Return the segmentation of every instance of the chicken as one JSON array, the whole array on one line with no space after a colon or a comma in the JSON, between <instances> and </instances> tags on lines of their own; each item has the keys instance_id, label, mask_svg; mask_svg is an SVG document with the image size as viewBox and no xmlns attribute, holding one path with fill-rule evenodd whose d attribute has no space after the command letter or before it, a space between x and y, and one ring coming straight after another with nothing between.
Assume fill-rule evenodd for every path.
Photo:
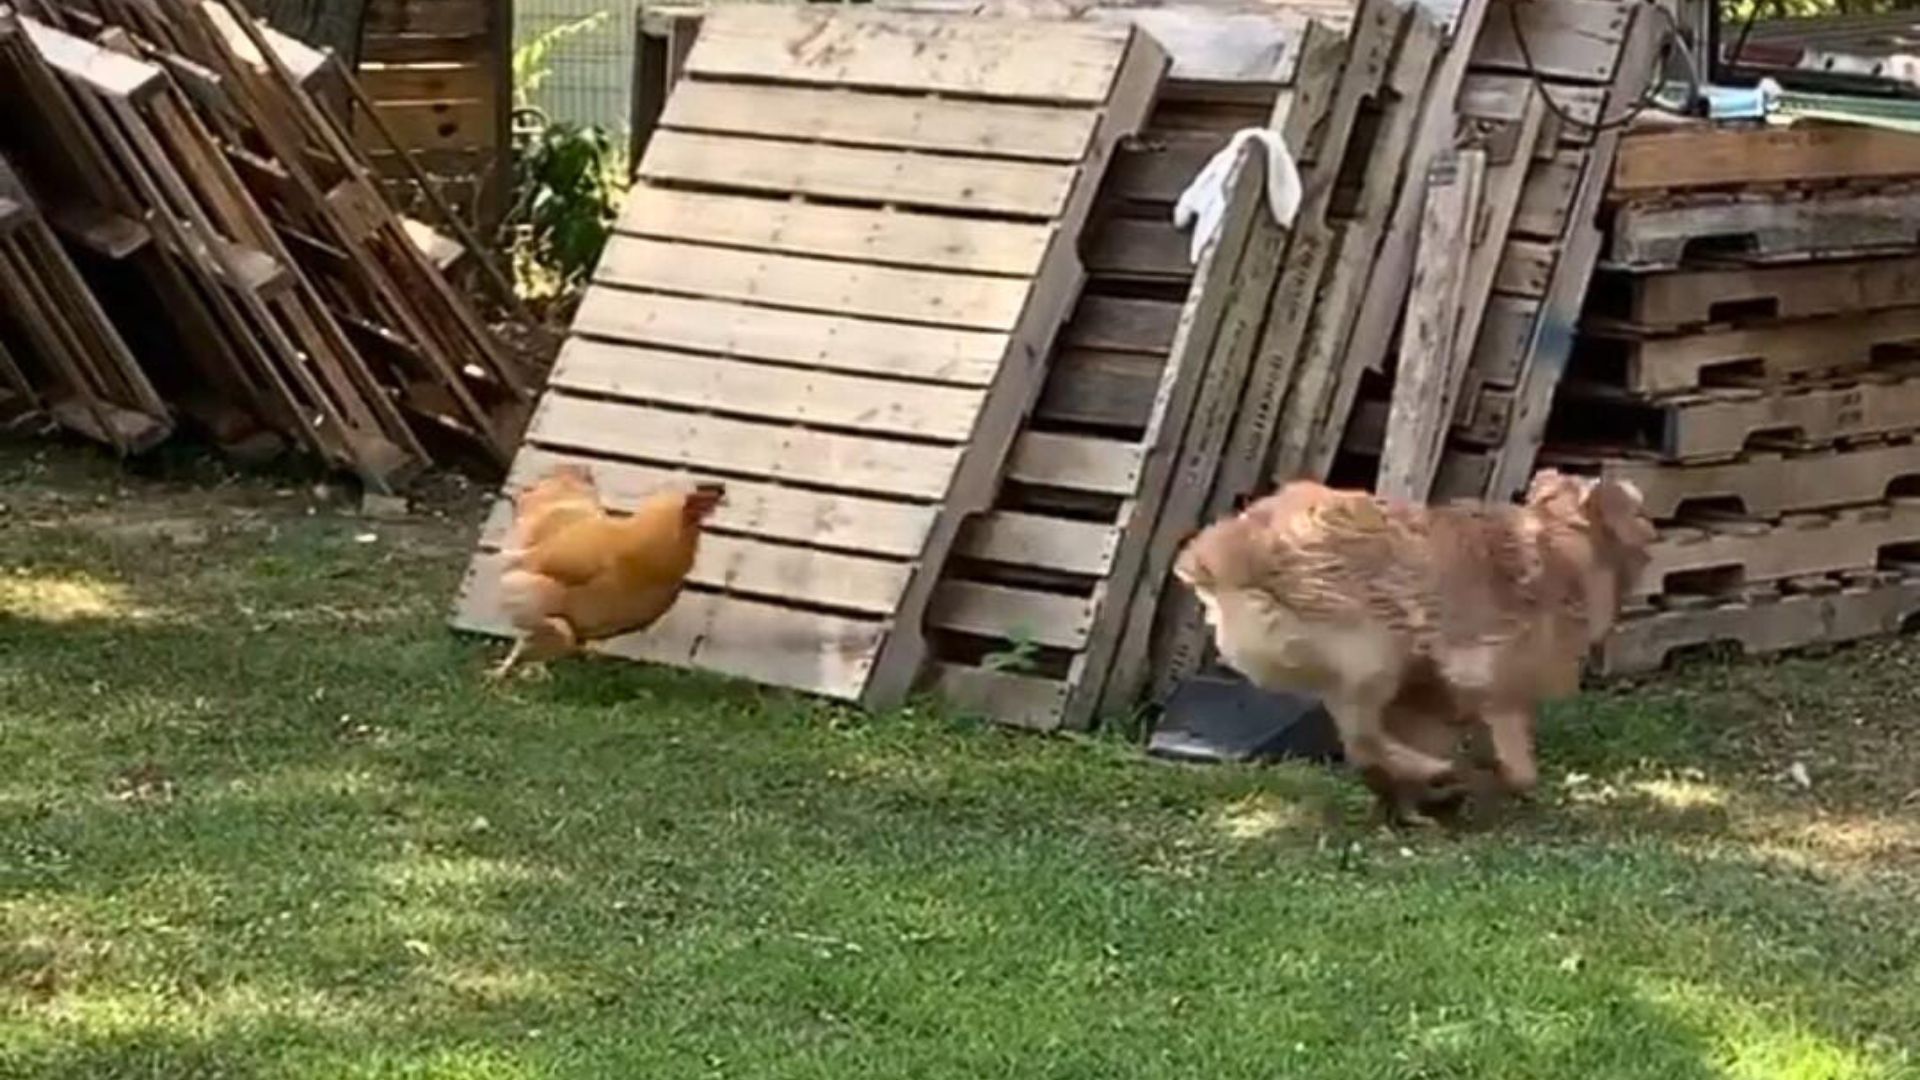
<instances>
[{"instance_id":1,"label":"chicken","mask_svg":"<svg viewBox=\"0 0 1920 1080\"><path fill-rule=\"evenodd\" d=\"M1422 507L1298 481L1199 532L1176 560L1175 577L1196 591L1224 660L1263 687L1320 695L1334 718L1346 753L1391 816L1458 798L1464 779L1451 755L1461 736L1477 727L1487 736L1498 786L1512 793L1528 793L1537 781L1532 744L1534 711L1540 701L1573 693L1588 649L1608 632L1655 536L1632 485L1572 477L1549 470L1536 477L1524 504Z\"/></svg>"},{"instance_id":2,"label":"chicken","mask_svg":"<svg viewBox=\"0 0 1920 1080\"><path fill-rule=\"evenodd\" d=\"M626 518L606 514L590 472L584 466L562 465L515 496L515 522L505 550L500 587L501 605L520 635L506 658L491 674L501 679L522 662L539 662L573 653L591 642L646 628L664 615L676 601L693 564L704 522L726 496L723 484L701 484L689 491L668 491L651 495Z\"/></svg>"}]
</instances>

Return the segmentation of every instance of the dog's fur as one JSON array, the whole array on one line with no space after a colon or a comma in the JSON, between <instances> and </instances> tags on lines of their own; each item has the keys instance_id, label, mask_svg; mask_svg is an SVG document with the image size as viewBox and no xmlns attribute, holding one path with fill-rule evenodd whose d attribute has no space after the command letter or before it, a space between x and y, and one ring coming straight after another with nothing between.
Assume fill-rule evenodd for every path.
<instances>
[{"instance_id":1,"label":"dog's fur","mask_svg":"<svg viewBox=\"0 0 1920 1080\"><path fill-rule=\"evenodd\" d=\"M1392 813L1458 797L1463 779L1452 757L1462 735L1475 724L1485 728L1499 784L1512 793L1530 792L1537 780L1532 743L1534 709L1540 701L1574 692L1587 649L1608 632L1626 593L1644 565L1654 532L1631 485L1568 476L1549 470L1537 475L1522 506L1463 504L1427 508L1297 481L1194 536L1177 558L1175 576L1196 591L1225 660L1261 686L1318 694L1336 719L1346 754Z\"/></svg>"}]
</instances>

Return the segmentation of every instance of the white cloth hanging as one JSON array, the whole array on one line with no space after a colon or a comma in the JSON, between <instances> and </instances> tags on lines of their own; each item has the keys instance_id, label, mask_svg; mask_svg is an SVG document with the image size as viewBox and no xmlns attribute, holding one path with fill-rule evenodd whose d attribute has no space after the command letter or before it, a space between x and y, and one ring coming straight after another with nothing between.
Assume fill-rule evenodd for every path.
<instances>
[{"instance_id":1,"label":"white cloth hanging","mask_svg":"<svg viewBox=\"0 0 1920 1080\"><path fill-rule=\"evenodd\" d=\"M1226 146L1212 157L1185 189L1174 207L1173 222L1179 230L1194 226L1190 241L1190 261L1197 263L1204 248L1217 232L1226 208L1226 182L1228 174L1243 145L1250 140L1258 140L1266 151L1266 190L1268 207L1276 222L1283 227L1291 226L1302 198L1302 183L1296 164L1279 134L1270 128L1244 128L1233 135Z\"/></svg>"}]
</instances>

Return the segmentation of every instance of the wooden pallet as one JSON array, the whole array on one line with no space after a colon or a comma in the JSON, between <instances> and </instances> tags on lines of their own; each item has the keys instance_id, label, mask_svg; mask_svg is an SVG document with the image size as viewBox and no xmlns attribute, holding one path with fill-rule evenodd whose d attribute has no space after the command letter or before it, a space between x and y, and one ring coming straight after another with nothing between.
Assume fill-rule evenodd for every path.
<instances>
[{"instance_id":1,"label":"wooden pallet","mask_svg":"<svg viewBox=\"0 0 1920 1080\"><path fill-rule=\"evenodd\" d=\"M1904 187L1859 190L1844 188L1816 193L1758 193L1624 204L1613 215L1605 264L1616 269L1659 270L1679 268L1689 260L1704 257L1766 261L1849 258L1876 253L1904 253L1920 242L1920 188Z\"/></svg>"},{"instance_id":2,"label":"wooden pallet","mask_svg":"<svg viewBox=\"0 0 1920 1080\"><path fill-rule=\"evenodd\" d=\"M1911 254L1867 259L1772 266L1707 267L1648 273L1602 272L1589 295L1588 314L1630 324L1648 333L1753 322L1860 313L1912 304L1920 292L1920 257Z\"/></svg>"},{"instance_id":3,"label":"wooden pallet","mask_svg":"<svg viewBox=\"0 0 1920 1080\"><path fill-rule=\"evenodd\" d=\"M1046 358L1081 285L1077 240L1116 143L1142 126L1167 63L1157 45L1125 25L974 20L862 10L740 5L707 14L627 204L533 420L509 486L530 481L555 460L591 462L617 506L675 475L725 479L730 489L687 593L659 625L601 646L614 655L706 669L882 707L901 701L922 671L937 582L968 518L988 510L1021 420L1038 397ZM462 628L501 633L494 536L471 566L453 621Z\"/></svg>"},{"instance_id":4,"label":"wooden pallet","mask_svg":"<svg viewBox=\"0 0 1920 1080\"><path fill-rule=\"evenodd\" d=\"M0 340L16 332L16 347L0 363L0 378L15 400L7 411L42 411L63 426L125 454L141 453L162 442L173 429L173 416L114 326L93 296L5 156L0 156Z\"/></svg>"},{"instance_id":5,"label":"wooden pallet","mask_svg":"<svg viewBox=\"0 0 1920 1080\"><path fill-rule=\"evenodd\" d=\"M1909 178L1920 174L1920 135L1877 127L1807 123L1786 127L1717 125L1699 121L1670 128L1630 133L1621 143L1608 192L1609 200L1622 201L1651 194L1714 188L1742 189L1759 185Z\"/></svg>"},{"instance_id":6,"label":"wooden pallet","mask_svg":"<svg viewBox=\"0 0 1920 1080\"><path fill-rule=\"evenodd\" d=\"M1877 363L1911 362L1920 351L1920 308L1908 307L1737 327L1715 327L1673 334L1649 335L1622 325L1589 320L1571 365L1571 375L1587 381L1617 386L1634 394L1654 396L1686 392L1716 385L1769 386L1819 376L1861 372Z\"/></svg>"},{"instance_id":7,"label":"wooden pallet","mask_svg":"<svg viewBox=\"0 0 1920 1080\"><path fill-rule=\"evenodd\" d=\"M1843 441L1870 439L1920 430L1920 372L1911 366L1861 374L1821 384L1774 389L1718 388L1650 402L1609 386L1567 383L1561 395L1568 407L1557 411L1549 442L1567 445L1610 445L1648 451L1674 462L1724 461L1751 450L1815 450Z\"/></svg>"},{"instance_id":8,"label":"wooden pallet","mask_svg":"<svg viewBox=\"0 0 1920 1080\"><path fill-rule=\"evenodd\" d=\"M1581 163L1564 212L1545 216L1540 224L1564 230L1550 239L1519 235L1509 241L1495 280L1495 295L1506 301L1502 315L1522 314L1524 332L1494 324L1491 310L1481 332L1518 347L1506 357L1475 348L1475 361L1488 364L1469 370L1469 391L1461 395L1463 407L1478 400L1482 386L1499 385L1497 374L1512 371L1512 403L1503 432L1493 439L1479 488L1453 491L1445 485L1470 474L1443 461L1434 489L1440 497L1472 496L1497 500L1512 498L1527 484L1544 437L1555 391L1573 347L1574 331L1599 254L1601 237L1594 223L1621 135L1617 126L1597 130L1563 122L1561 132L1587 137L1577 150ZM1488 17L1489 30L1477 45L1477 54L1488 68L1543 74L1542 92L1571 100L1570 88L1580 87L1583 102L1593 102L1592 124L1619 115L1638 101L1657 72L1660 20L1641 5L1580 0L1506 5L1514 0L1502 0ZM1556 152L1545 168L1558 179L1571 175L1570 156ZM1566 190L1566 180L1557 179L1550 190Z\"/></svg>"},{"instance_id":9,"label":"wooden pallet","mask_svg":"<svg viewBox=\"0 0 1920 1080\"><path fill-rule=\"evenodd\" d=\"M1431 68L1436 33L1433 22L1399 3L1378 0L1363 5L1356 14L1344 65L1325 104L1317 138L1306 134L1298 149L1305 195L1278 264L1272 289L1246 289L1232 321L1234 350L1248 349L1244 380L1215 380L1219 396L1181 450L1181 464L1153 544L1155 556L1136 589L1104 694L1108 711L1132 706L1153 677L1161 683L1198 669L1208 641L1189 595L1169 583L1169 570L1180 540L1203 522L1230 511L1236 499L1267 482L1284 405L1306 351L1311 318L1330 270L1337 265L1340 235L1332 209L1335 183L1343 164L1364 150L1357 133L1364 103L1408 82L1407 67ZM1404 155L1407 122L1384 116L1378 129ZM1396 64L1403 41L1412 44L1407 64ZM1333 368L1322 365L1321 384L1331 390Z\"/></svg>"},{"instance_id":10,"label":"wooden pallet","mask_svg":"<svg viewBox=\"0 0 1920 1080\"><path fill-rule=\"evenodd\" d=\"M967 644L943 652L934 683L950 699L1005 721L1045 728L1089 726L1100 712L1111 657L1122 636L1137 584L1166 575L1171 556L1164 523L1192 510L1175 478L1198 463L1213 464L1252 349L1251 323L1277 270L1285 233L1265 210L1263 160L1250 155L1228 176L1229 208L1217 238L1190 267L1182 235L1180 301L1168 303L1090 294L1066 329L1066 347L1055 357L1040 404L1021 436L1000 513L1023 520L1033 540L996 558L953 567L943 578L934 624ZM1228 135L1200 84L1173 79L1146 135L1122 151L1101 195L1103 218L1090 235L1090 249L1101 249L1103 235L1139 223L1138 212L1164 221L1172 199ZM1325 108L1346 49L1338 34L1313 23L1304 34L1294 86L1264 87L1271 112L1266 118L1296 147ZM1138 291L1126 268L1107 268L1090 259L1090 289ZM1023 641L1043 647L1034 662L1010 667L1001 662ZM1058 459L1042 474L1037 450ZM1238 93L1224 105L1237 109L1248 97Z\"/></svg>"},{"instance_id":11,"label":"wooden pallet","mask_svg":"<svg viewBox=\"0 0 1920 1080\"><path fill-rule=\"evenodd\" d=\"M1688 508L1737 508L1748 517L1773 518L1789 512L1818 510L1879 502L1920 482L1920 442L1907 441L1804 454L1752 454L1732 462L1682 465L1646 459L1594 456L1557 448L1542 457L1543 463L1631 482L1644 494L1646 512L1657 520L1673 519Z\"/></svg>"},{"instance_id":12,"label":"wooden pallet","mask_svg":"<svg viewBox=\"0 0 1920 1080\"><path fill-rule=\"evenodd\" d=\"M1719 644L1734 645L1747 657L1887 635L1910 629L1920 609L1920 576L1877 574L1848 583L1836 582L1830 591L1756 597L1710 607L1652 612L1622 620L1594 652L1594 668L1606 676L1659 671L1678 652Z\"/></svg>"},{"instance_id":13,"label":"wooden pallet","mask_svg":"<svg viewBox=\"0 0 1920 1080\"><path fill-rule=\"evenodd\" d=\"M1649 550L1650 561L1629 595L1643 597L1662 594L1719 595L1755 584L1876 568L1887 553L1900 554L1920 544L1920 503L1911 498L1898 498L1885 505L1846 509L1830 513L1788 514L1775 524L1735 518L1666 526Z\"/></svg>"}]
</instances>

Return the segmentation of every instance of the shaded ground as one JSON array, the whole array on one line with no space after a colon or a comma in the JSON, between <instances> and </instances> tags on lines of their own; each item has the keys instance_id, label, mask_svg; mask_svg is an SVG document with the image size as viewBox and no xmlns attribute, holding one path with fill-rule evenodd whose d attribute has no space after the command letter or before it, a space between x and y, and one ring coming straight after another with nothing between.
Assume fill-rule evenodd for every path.
<instances>
[{"instance_id":1,"label":"shaded ground","mask_svg":"<svg viewBox=\"0 0 1920 1080\"><path fill-rule=\"evenodd\" d=\"M477 677L498 647L451 635L442 624L481 505L478 492L448 489L436 515L370 522L302 482L237 480L189 460L138 481L84 451L0 448L0 1077L1644 1077L1648 1078L1920 1076L1920 740L1913 739L1920 648L1909 642L1843 651L1825 660L1693 669L1679 677L1590 695L1552 713L1543 730L1544 805L1473 836L1391 836L1371 829L1356 786L1315 768L1187 769L1149 763L1120 741L1023 738L927 711L877 718L706 679L609 663L561 665L552 681L488 690Z\"/></svg>"}]
</instances>

